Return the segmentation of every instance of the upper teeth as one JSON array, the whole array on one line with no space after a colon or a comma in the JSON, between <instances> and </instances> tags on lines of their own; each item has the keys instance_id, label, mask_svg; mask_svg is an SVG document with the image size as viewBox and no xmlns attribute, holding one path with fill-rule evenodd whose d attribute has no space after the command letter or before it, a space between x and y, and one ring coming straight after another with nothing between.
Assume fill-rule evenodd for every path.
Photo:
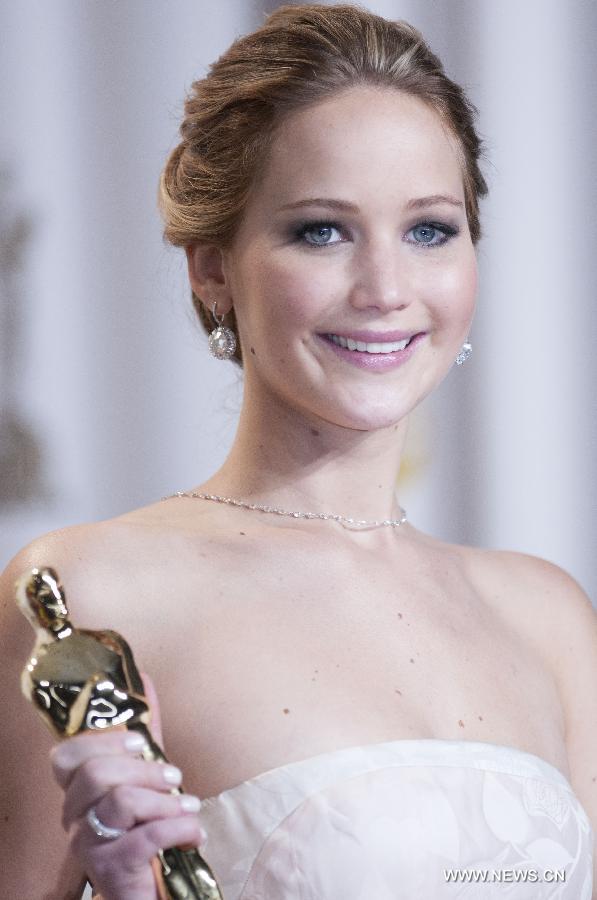
<instances>
[{"instance_id":1,"label":"upper teeth","mask_svg":"<svg viewBox=\"0 0 597 900\"><path fill-rule=\"evenodd\" d=\"M350 350L364 351L370 353L386 353L393 352L404 349L409 342L410 338L395 342L391 342L381 343L377 342L369 343L358 341L333 334L326 335L335 343Z\"/></svg>"}]
</instances>

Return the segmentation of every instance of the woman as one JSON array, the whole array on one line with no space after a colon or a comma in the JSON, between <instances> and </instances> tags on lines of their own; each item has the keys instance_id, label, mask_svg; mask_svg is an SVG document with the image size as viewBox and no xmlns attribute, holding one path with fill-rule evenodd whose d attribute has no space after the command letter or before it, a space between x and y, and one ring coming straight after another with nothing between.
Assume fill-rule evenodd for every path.
<instances>
[{"instance_id":1,"label":"woman","mask_svg":"<svg viewBox=\"0 0 597 900\"><path fill-rule=\"evenodd\" d=\"M51 755L58 787L50 788L37 722L25 715L10 723L7 770L25 807L10 823L14 865L8 893L56 879L54 860L65 854L88 875L105 900L156 897L150 861L160 847L209 839L204 852L229 900L236 898L429 898L465 895L444 870L497 871L515 897L593 898L593 855L597 816L597 623L591 603L567 574L541 559L443 543L419 532L404 516L394 492L409 414L464 355L477 294L478 199L486 192L472 107L415 30L351 6L297 6L278 9L258 31L237 41L190 92L178 145L165 166L160 193L168 240L185 248L195 303L215 353L243 365L245 394L236 439L224 464L207 482L185 493L108 521L49 534L19 553L2 580L12 670L21 670L31 637L12 611L13 581L31 565L53 565L62 576L77 624L124 633L155 686L154 713L160 701L167 754L184 772L186 790L203 799L199 816L170 795L163 768L141 760L122 734L84 735L65 742ZM100 837L89 825L89 810L103 826L126 832L113 840ZM499 886L471 884L467 896L498 896ZM58 821L61 801L68 840L45 824ZM511 877L513 869L526 871L532 887ZM15 679L3 689L12 704Z\"/></svg>"}]
</instances>

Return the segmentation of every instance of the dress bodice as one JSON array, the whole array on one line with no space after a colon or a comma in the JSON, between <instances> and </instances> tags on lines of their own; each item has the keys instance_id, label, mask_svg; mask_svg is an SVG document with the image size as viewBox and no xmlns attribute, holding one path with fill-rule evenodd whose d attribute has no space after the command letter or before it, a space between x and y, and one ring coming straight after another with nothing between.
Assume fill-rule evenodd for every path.
<instances>
[{"instance_id":1,"label":"dress bodice","mask_svg":"<svg viewBox=\"0 0 597 900\"><path fill-rule=\"evenodd\" d=\"M200 819L209 836L203 853L218 878L225 900L424 900L494 898L501 900L592 900L593 833L587 816L565 775L542 758L511 747L476 741L422 739L394 741L334 751L272 769L202 802Z\"/></svg>"}]
</instances>

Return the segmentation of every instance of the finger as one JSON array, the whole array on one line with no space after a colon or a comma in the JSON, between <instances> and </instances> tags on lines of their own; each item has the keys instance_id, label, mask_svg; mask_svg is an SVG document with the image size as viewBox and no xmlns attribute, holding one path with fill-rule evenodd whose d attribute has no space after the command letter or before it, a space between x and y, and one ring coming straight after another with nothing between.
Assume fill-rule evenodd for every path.
<instances>
[{"instance_id":1,"label":"finger","mask_svg":"<svg viewBox=\"0 0 597 900\"><path fill-rule=\"evenodd\" d=\"M122 842L121 853L151 861L160 849L167 849L173 847L199 847L206 839L206 835L197 818L193 816L184 816L176 818L157 820L137 826L126 834L119 840Z\"/></svg>"},{"instance_id":2,"label":"finger","mask_svg":"<svg viewBox=\"0 0 597 900\"><path fill-rule=\"evenodd\" d=\"M185 816L176 818L163 820L156 820L136 827L121 838L122 844L122 852L137 856L149 861L162 849L185 845L196 847L205 841L206 835L197 818L193 816Z\"/></svg>"},{"instance_id":3,"label":"finger","mask_svg":"<svg viewBox=\"0 0 597 900\"><path fill-rule=\"evenodd\" d=\"M50 750L50 757L55 778L63 789L67 787L75 771L84 763L91 759L104 756L120 756L127 753L133 756L140 753L146 743L142 735L138 733L112 729L101 734L86 732L63 741Z\"/></svg>"},{"instance_id":4,"label":"finger","mask_svg":"<svg viewBox=\"0 0 597 900\"><path fill-rule=\"evenodd\" d=\"M120 785L131 785L164 792L170 791L180 785L182 776L180 770L173 766L121 756L104 756L89 760L81 765L74 774L67 789L63 809L63 826L68 830L73 821L83 815L90 806L97 805L102 797L112 789Z\"/></svg>"},{"instance_id":5,"label":"finger","mask_svg":"<svg viewBox=\"0 0 597 900\"><path fill-rule=\"evenodd\" d=\"M89 876L99 886L110 884L111 896L126 896L125 885L146 878L151 871L150 863L160 850L178 846L199 846L207 837L196 816L187 816L153 821L139 825L115 840L107 841L98 837L91 829L85 817L75 822L71 835L71 844L74 854L82 861Z\"/></svg>"},{"instance_id":6,"label":"finger","mask_svg":"<svg viewBox=\"0 0 597 900\"><path fill-rule=\"evenodd\" d=\"M156 819L174 818L198 813L201 805L199 798L188 794L171 795L127 784L118 786L106 794L94 808L101 822L110 827L121 828L128 831L136 825Z\"/></svg>"},{"instance_id":7,"label":"finger","mask_svg":"<svg viewBox=\"0 0 597 900\"><path fill-rule=\"evenodd\" d=\"M144 686L144 691L150 707L151 715L151 722L150 727L151 733L155 741L164 749L162 727L160 709L157 693L150 677L147 673L141 673Z\"/></svg>"}]
</instances>

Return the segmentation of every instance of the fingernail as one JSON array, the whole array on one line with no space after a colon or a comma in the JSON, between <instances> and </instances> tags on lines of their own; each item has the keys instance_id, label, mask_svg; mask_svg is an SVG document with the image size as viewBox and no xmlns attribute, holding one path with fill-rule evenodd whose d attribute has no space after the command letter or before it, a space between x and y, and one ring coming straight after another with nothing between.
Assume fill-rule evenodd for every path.
<instances>
[{"instance_id":1,"label":"fingernail","mask_svg":"<svg viewBox=\"0 0 597 900\"><path fill-rule=\"evenodd\" d=\"M195 813L199 811L201 804L200 800L198 797L191 795L183 794L180 798L180 803L181 807L184 812Z\"/></svg>"},{"instance_id":2,"label":"fingernail","mask_svg":"<svg viewBox=\"0 0 597 900\"><path fill-rule=\"evenodd\" d=\"M132 751L139 751L145 747L147 742L145 738L141 734L132 732L126 736L125 741L125 749Z\"/></svg>"},{"instance_id":3,"label":"fingernail","mask_svg":"<svg viewBox=\"0 0 597 900\"><path fill-rule=\"evenodd\" d=\"M173 766L169 765L163 765L163 777L166 782L173 785L179 785L182 780L182 775L181 771L177 768Z\"/></svg>"}]
</instances>

